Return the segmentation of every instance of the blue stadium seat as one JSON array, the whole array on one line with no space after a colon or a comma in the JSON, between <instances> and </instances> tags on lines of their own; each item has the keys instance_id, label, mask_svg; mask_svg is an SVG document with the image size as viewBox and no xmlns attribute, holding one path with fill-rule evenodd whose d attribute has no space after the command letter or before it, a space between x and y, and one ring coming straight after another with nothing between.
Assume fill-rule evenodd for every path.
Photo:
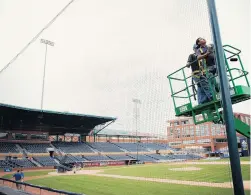
<instances>
[{"instance_id":1,"label":"blue stadium seat","mask_svg":"<svg viewBox=\"0 0 251 195\"><path fill-rule=\"evenodd\" d=\"M64 152L65 153L94 153L94 152L87 144L80 142L53 142L52 144L57 148Z\"/></svg>"},{"instance_id":2,"label":"blue stadium seat","mask_svg":"<svg viewBox=\"0 0 251 195\"><path fill-rule=\"evenodd\" d=\"M123 152L120 148L112 143L106 142L96 142L92 143L88 143L91 147L101 152Z\"/></svg>"},{"instance_id":3,"label":"blue stadium seat","mask_svg":"<svg viewBox=\"0 0 251 195\"><path fill-rule=\"evenodd\" d=\"M16 144L12 143L10 143L0 142L0 153L19 153L18 149L16 148Z\"/></svg>"},{"instance_id":4,"label":"blue stadium seat","mask_svg":"<svg viewBox=\"0 0 251 195\"><path fill-rule=\"evenodd\" d=\"M124 149L130 152L142 151L142 152L146 151L144 152L148 152L148 150L142 146L141 147L140 143L136 144L138 143L113 143L118 146L119 146L119 147Z\"/></svg>"},{"instance_id":5,"label":"blue stadium seat","mask_svg":"<svg viewBox=\"0 0 251 195\"><path fill-rule=\"evenodd\" d=\"M31 153L47 153L46 149L49 148L51 148L50 144L46 143L37 143L39 144L33 143L21 143L23 144L18 144L28 152Z\"/></svg>"}]
</instances>

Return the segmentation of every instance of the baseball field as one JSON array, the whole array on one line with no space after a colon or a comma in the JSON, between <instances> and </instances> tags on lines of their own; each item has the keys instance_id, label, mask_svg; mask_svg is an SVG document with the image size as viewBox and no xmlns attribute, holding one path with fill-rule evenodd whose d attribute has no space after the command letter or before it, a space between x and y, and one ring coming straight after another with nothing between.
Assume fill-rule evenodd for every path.
<instances>
[{"instance_id":1,"label":"baseball field","mask_svg":"<svg viewBox=\"0 0 251 195\"><path fill-rule=\"evenodd\" d=\"M232 194L232 190L230 168L229 162L225 161L206 162L204 161L195 161L197 162L154 164L138 165L114 167L107 167L85 168L74 174L70 172L59 174L53 170L30 172L25 173L26 182L38 185L69 191L87 194L88 195L160 195L164 194L173 195L179 194L186 195L228 195ZM242 158L242 171L246 194L250 194L250 160ZM10 177L10 175L6 175L5 177Z\"/></svg>"}]
</instances>

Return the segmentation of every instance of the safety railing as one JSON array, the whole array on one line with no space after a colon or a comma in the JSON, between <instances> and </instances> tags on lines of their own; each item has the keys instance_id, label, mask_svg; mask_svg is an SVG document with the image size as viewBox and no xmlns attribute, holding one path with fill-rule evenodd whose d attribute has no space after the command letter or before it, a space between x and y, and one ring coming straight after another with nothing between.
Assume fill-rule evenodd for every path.
<instances>
[{"instance_id":1,"label":"safety railing","mask_svg":"<svg viewBox=\"0 0 251 195\"><path fill-rule=\"evenodd\" d=\"M245 71L240 57L239 55L242 51L230 45L225 45L223 46L225 57L225 59L226 71L228 75L229 79L229 83L231 83L233 87L235 93L236 93L235 88L236 84L235 82L236 80L244 77L246 82L246 86L250 87L249 82L247 77L248 73L249 72ZM196 95L196 93L192 93L188 90L191 88L195 88L195 84L188 85L188 79L192 78L192 75L186 76L185 73L184 69L188 68L185 66L167 76L169 80L170 87L172 100L173 100L174 107L177 108L176 102L175 99L178 98L188 99L191 104L192 104L191 99L191 97ZM174 92L172 82L173 80L180 81L184 82L185 87L178 91ZM241 68L230 68L229 64L229 60L232 61L239 61L240 67ZM210 85L211 85L211 81L217 77L219 75L214 75L216 76L207 77L208 80ZM216 94L212 86L210 86L211 91L215 100L217 100ZM237 71L241 72L241 74L237 76L234 76L232 72ZM182 76L178 78L174 75L180 73L181 73ZM179 95L179 94L183 92L187 92L185 96ZM208 75L208 71L206 69L206 75ZM201 82L203 81L199 81L198 84ZM183 105L178 105L181 106Z\"/></svg>"},{"instance_id":2,"label":"safety railing","mask_svg":"<svg viewBox=\"0 0 251 195\"><path fill-rule=\"evenodd\" d=\"M65 191L61 190L52 189L52 188L35 185L23 182L19 182L8 179L2 178L0 178L0 185L9 187L13 189L22 190L22 191L37 195L49 195L47 194L54 195L85 195L83 194L82 194L70 192Z\"/></svg>"}]
</instances>

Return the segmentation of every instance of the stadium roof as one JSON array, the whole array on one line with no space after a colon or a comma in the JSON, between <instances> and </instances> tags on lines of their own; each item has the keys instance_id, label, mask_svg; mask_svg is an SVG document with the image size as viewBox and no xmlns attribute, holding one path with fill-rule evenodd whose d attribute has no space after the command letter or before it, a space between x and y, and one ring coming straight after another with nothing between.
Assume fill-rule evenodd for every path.
<instances>
[{"instance_id":1,"label":"stadium roof","mask_svg":"<svg viewBox=\"0 0 251 195\"><path fill-rule=\"evenodd\" d=\"M89 133L95 126L107 123L116 120L116 118L110 117L106 117L80 114L64 112L59 112L43 110L43 112L38 109L33 109L4 104L0 104L0 118L1 120L0 125L0 129L7 131L8 130L17 130L36 131L49 132L50 135L69 133L77 133L85 135L88 135Z\"/></svg>"}]
</instances>

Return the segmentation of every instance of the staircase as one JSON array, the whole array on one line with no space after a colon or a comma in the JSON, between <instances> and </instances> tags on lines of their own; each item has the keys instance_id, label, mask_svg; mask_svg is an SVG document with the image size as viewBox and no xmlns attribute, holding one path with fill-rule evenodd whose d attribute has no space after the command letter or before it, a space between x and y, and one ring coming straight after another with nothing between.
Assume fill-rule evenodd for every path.
<instances>
[{"instance_id":1,"label":"staircase","mask_svg":"<svg viewBox=\"0 0 251 195\"><path fill-rule=\"evenodd\" d=\"M95 153L99 153L101 152L89 145L90 144L85 143L85 145L86 145Z\"/></svg>"},{"instance_id":2,"label":"staircase","mask_svg":"<svg viewBox=\"0 0 251 195\"><path fill-rule=\"evenodd\" d=\"M27 157L28 152L18 144L15 144L17 149L18 149L19 152L23 154L23 157Z\"/></svg>"},{"instance_id":3,"label":"staircase","mask_svg":"<svg viewBox=\"0 0 251 195\"><path fill-rule=\"evenodd\" d=\"M63 152L59 149L55 147L51 142L50 145L53 149L54 147L54 152L60 155L61 156L65 155L64 152Z\"/></svg>"},{"instance_id":4,"label":"staircase","mask_svg":"<svg viewBox=\"0 0 251 195\"><path fill-rule=\"evenodd\" d=\"M34 164L39 167L43 167L42 166L39 162L36 161L32 158L28 159Z\"/></svg>"},{"instance_id":5,"label":"staircase","mask_svg":"<svg viewBox=\"0 0 251 195\"><path fill-rule=\"evenodd\" d=\"M131 151L129 151L119 146L114 143L111 142L111 144L114 144L116 146L122 151L127 153Z\"/></svg>"}]
</instances>

